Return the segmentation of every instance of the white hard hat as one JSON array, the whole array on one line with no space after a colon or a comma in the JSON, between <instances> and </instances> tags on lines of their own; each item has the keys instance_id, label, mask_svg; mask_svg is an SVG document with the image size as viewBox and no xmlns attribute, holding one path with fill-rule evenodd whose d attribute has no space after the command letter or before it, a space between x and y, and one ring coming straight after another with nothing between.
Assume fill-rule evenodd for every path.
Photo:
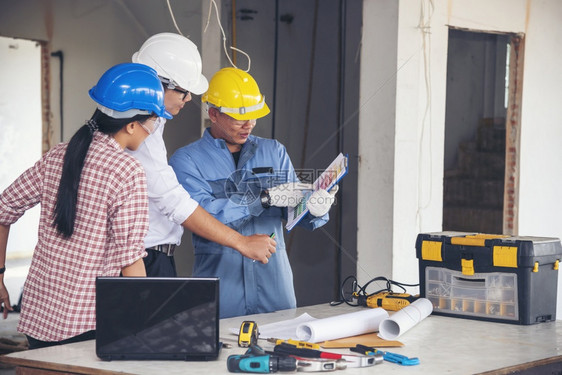
<instances>
[{"instance_id":1,"label":"white hard hat","mask_svg":"<svg viewBox=\"0 0 562 375\"><path fill-rule=\"evenodd\" d=\"M202 74L202 66L201 57L197 47L192 41L185 37L174 33L160 33L152 36L145 41L139 50L131 56L133 62L147 65L155 69L159 76L171 80L174 84L195 94L200 95L207 91L208 87L208 81Z\"/></svg>"}]
</instances>

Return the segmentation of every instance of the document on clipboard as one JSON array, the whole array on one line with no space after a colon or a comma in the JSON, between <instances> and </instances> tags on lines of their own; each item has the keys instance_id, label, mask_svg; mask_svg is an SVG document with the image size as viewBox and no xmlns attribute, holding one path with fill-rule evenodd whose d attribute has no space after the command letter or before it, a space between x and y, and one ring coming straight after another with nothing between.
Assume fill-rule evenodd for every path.
<instances>
[{"instance_id":1,"label":"document on clipboard","mask_svg":"<svg viewBox=\"0 0 562 375\"><path fill-rule=\"evenodd\" d=\"M330 191L332 187L336 185L347 173L348 163L348 157L341 152L328 167L313 183L313 190L307 193L298 205L294 207L288 207L288 214L286 226L287 231L290 231L308 212L306 205L308 199L315 190L323 189Z\"/></svg>"}]
</instances>

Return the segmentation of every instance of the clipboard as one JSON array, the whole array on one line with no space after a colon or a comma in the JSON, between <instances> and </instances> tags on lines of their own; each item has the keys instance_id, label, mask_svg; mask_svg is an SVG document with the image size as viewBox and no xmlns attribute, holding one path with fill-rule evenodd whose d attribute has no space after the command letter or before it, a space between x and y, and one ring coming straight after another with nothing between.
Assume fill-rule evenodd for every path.
<instances>
[{"instance_id":1,"label":"clipboard","mask_svg":"<svg viewBox=\"0 0 562 375\"><path fill-rule=\"evenodd\" d=\"M309 211L306 206L306 204L310 196L317 190L322 189L329 191L347 174L348 168L348 156L340 153L324 171L313 183L313 190L305 195L299 204L294 207L288 207L288 211L286 227L288 232L298 224Z\"/></svg>"}]
</instances>

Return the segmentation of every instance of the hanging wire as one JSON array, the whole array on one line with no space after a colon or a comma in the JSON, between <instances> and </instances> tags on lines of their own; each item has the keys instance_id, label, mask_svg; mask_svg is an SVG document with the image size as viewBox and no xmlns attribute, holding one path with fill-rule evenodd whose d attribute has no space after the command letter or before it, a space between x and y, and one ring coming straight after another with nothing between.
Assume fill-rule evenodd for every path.
<instances>
[{"instance_id":1,"label":"hanging wire","mask_svg":"<svg viewBox=\"0 0 562 375\"><path fill-rule=\"evenodd\" d=\"M179 28L176 22L173 12L170 2L170 0L167 0L167 4L172 20L175 27L177 31L180 35L184 36L184 35Z\"/></svg>"},{"instance_id":2,"label":"hanging wire","mask_svg":"<svg viewBox=\"0 0 562 375\"><path fill-rule=\"evenodd\" d=\"M237 40L236 29L236 0L232 0L231 13L231 20L232 26L231 30L232 38L231 36L232 42L232 47L236 47ZM237 62L237 55L235 49L232 54L232 58L235 65Z\"/></svg>"},{"instance_id":3,"label":"hanging wire","mask_svg":"<svg viewBox=\"0 0 562 375\"><path fill-rule=\"evenodd\" d=\"M431 23L434 10L434 5L433 0L423 0L421 3L418 28L421 32L423 56L424 79L426 94L426 103L421 124L418 153L418 179L422 180L423 154L424 150L432 150L432 123L431 102L432 98L431 75ZM429 161L429 192L425 203L423 203L424 198L422 189L424 184L418 182L418 207L416 213L416 218L419 231L423 230L422 216L421 211L430 206L432 200L433 160L430 152ZM426 132L428 133L428 148L424 149L424 140Z\"/></svg>"},{"instance_id":4,"label":"hanging wire","mask_svg":"<svg viewBox=\"0 0 562 375\"><path fill-rule=\"evenodd\" d=\"M219 12L215 0L211 0L209 5L209 9L207 21L204 31L205 33L209 25L213 5L214 7L217 20L223 39L223 47L225 54L229 61L232 66L239 69L234 63L231 58L228 52L226 45L226 36L220 20ZM245 52L235 47L231 46L230 45L230 49L241 53L247 57L248 61L248 68L244 72L249 72L251 65L251 59L249 55Z\"/></svg>"}]
</instances>

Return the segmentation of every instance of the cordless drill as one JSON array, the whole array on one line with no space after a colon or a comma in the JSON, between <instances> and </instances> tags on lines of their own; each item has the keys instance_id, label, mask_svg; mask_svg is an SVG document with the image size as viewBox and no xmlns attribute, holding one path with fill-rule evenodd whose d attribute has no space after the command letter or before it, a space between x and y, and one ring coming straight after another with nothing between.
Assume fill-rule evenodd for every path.
<instances>
[{"instance_id":1,"label":"cordless drill","mask_svg":"<svg viewBox=\"0 0 562 375\"><path fill-rule=\"evenodd\" d=\"M239 373L272 373L280 371L296 371L297 367L295 357L270 355L267 354L261 355L243 354L245 355L230 355L227 360L227 368L230 372Z\"/></svg>"}]
</instances>

